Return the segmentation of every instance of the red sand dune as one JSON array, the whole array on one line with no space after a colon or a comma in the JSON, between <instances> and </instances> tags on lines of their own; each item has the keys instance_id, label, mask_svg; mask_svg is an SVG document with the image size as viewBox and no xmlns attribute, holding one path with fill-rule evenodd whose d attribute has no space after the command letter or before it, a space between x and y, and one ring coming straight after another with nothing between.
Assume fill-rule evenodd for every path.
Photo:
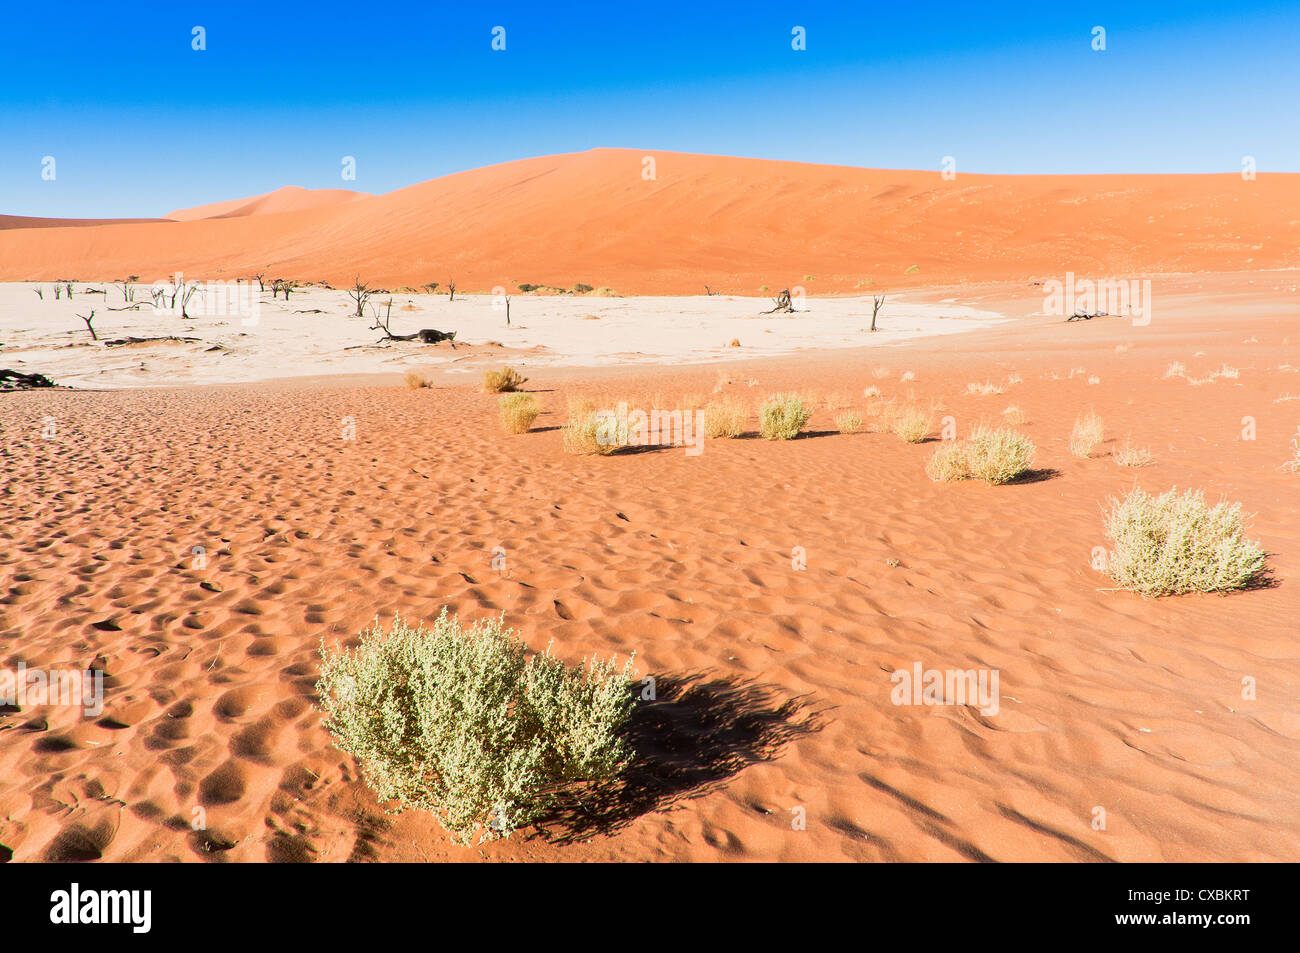
<instances>
[{"instance_id":1,"label":"red sand dune","mask_svg":"<svg viewBox=\"0 0 1300 953\"><path fill-rule=\"evenodd\" d=\"M175 210L169 213L165 218L177 221L190 221L214 218L231 218L338 206L361 199L373 197L368 194L344 189L324 189L310 190L295 186L289 186L261 195Z\"/></svg>"},{"instance_id":2,"label":"red sand dune","mask_svg":"<svg viewBox=\"0 0 1300 953\"><path fill-rule=\"evenodd\" d=\"M704 284L729 293L802 284L812 293L1048 277L1066 272L1104 276L1300 267L1300 174L1265 174L1246 182L1238 174L1196 175L1007 176L959 174L949 182L933 171L892 171L635 150L603 150L527 159L442 177L387 194L270 215L253 213L284 207L286 192L191 211L224 216L193 221L0 231L0 280L46 280L73 273L91 278L132 272L152 281L179 269L192 276L232 279L265 268L285 277L343 283L359 273L374 283L411 285L454 279L467 291L525 282L570 286L579 281L629 294L700 293ZM654 155L656 179L643 179L643 157Z\"/></svg>"}]
</instances>

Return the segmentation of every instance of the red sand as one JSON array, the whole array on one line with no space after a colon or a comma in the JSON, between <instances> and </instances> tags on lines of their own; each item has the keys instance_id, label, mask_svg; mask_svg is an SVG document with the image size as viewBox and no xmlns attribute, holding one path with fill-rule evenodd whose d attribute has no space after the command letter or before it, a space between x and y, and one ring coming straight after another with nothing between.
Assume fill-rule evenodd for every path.
<instances>
[{"instance_id":1,"label":"red sand","mask_svg":"<svg viewBox=\"0 0 1300 953\"><path fill-rule=\"evenodd\" d=\"M711 369L527 370L545 411L533 433L507 437L497 426L496 398L467 385L407 391L395 377L361 385L330 381L119 392L29 392L0 398L6 475L0 539L0 629L7 665L98 665L109 674L106 717L86 722L67 709L30 709L0 717L0 839L17 860L600 860L1293 860L1300 852L1300 726L1294 621L1300 614L1300 476L1282 471L1300 404L1276 400L1300 391L1294 285L1266 274L1167 280L1151 327L1110 318L1075 324L1039 319L904 347L777 358ZM539 651L553 638L562 657L631 652L664 691L649 752L660 782L635 791L611 834L577 826L566 844L521 836L480 849L455 848L425 813L388 816L323 729L312 703L319 640L350 640L377 615L433 618L444 604L468 618L501 613ZM1274 586L1233 595L1141 600L1090 567L1107 498L1137 484L1151 490L1192 486L1245 503L1274 570ZM787 388L816 390L820 407L802 440L711 440L699 458L675 448L595 459L565 456L558 427L573 392L674 400L715 389L748 402ZM829 403L867 409L863 387L955 417L961 433L1017 404L1038 447L1038 479L1018 486L934 485L922 470L935 444L907 445L889 433L834 434ZM1001 712L892 705L889 672L926 665L1000 670ZM1109 440L1091 460L1075 459L1065 446L1076 414L1092 407L1106 420ZM1108 455L1128 438L1155 454L1153 467L1124 470ZM1173 360L1198 377L1229 362L1241 376L1198 386L1163 374ZM1018 288L1001 288L970 303L1030 311ZM971 396L967 382L1003 382L1005 395ZM1243 417L1256 418L1257 440L1241 440ZM1258 700L1242 700L1244 677L1258 680ZM355 419L356 441L340 440L343 417ZM695 684L695 693L673 699L673 680ZM59 422L57 440L39 437L47 417ZM197 807L206 812L207 831L191 830Z\"/></svg>"}]
</instances>

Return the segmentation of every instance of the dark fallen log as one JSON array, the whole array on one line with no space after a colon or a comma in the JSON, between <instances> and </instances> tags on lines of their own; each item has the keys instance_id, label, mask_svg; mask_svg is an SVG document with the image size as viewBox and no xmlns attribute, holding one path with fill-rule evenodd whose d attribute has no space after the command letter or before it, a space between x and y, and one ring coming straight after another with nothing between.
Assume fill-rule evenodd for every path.
<instances>
[{"instance_id":1,"label":"dark fallen log","mask_svg":"<svg viewBox=\"0 0 1300 953\"><path fill-rule=\"evenodd\" d=\"M1095 317L1108 316L1106 312L1087 313L1085 312L1077 312L1065 319L1067 323L1080 320L1090 320Z\"/></svg>"},{"instance_id":2,"label":"dark fallen log","mask_svg":"<svg viewBox=\"0 0 1300 953\"><path fill-rule=\"evenodd\" d=\"M408 335L396 335L389 330L387 318L380 318L376 312L374 318L376 323L372 325L371 330L381 330L385 336L376 343L382 343L386 341L417 341L428 344L436 344L446 340L455 350L455 338L458 332L445 332L435 329L423 329Z\"/></svg>"},{"instance_id":3,"label":"dark fallen log","mask_svg":"<svg viewBox=\"0 0 1300 953\"><path fill-rule=\"evenodd\" d=\"M10 391L54 387L54 383L46 377L38 373L25 373L10 369L0 369L0 390Z\"/></svg>"},{"instance_id":4,"label":"dark fallen log","mask_svg":"<svg viewBox=\"0 0 1300 953\"><path fill-rule=\"evenodd\" d=\"M130 336L101 342L107 347L160 342L189 343L199 343L201 338L176 336L142 337Z\"/></svg>"}]
</instances>

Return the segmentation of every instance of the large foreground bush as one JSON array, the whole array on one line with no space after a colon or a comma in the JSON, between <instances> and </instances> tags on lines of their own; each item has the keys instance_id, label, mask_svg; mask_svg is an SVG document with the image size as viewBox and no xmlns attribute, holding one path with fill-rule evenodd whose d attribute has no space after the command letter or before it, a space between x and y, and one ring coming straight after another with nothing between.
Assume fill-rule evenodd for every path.
<instances>
[{"instance_id":1,"label":"large foreground bush","mask_svg":"<svg viewBox=\"0 0 1300 953\"><path fill-rule=\"evenodd\" d=\"M524 644L498 619L482 619L466 630L444 609L430 630L395 617L390 633L375 622L356 649L330 653L322 642L319 691L326 724L339 748L355 756L379 798L433 813L455 840L466 844L508 834L542 816L560 794L616 776L630 755L621 733L635 702L630 690L631 659L620 671L612 661L585 660L581 666L570 667L549 654L529 654Z\"/></svg>"},{"instance_id":2,"label":"large foreground bush","mask_svg":"<svg viewBox=\"0 0 1300 953\"><path fill-rule=\"evenodd\" d=\"M1108 572L1120 586L1150 596L1231 590L1244 587L1264 569L1266 556L1257 544L1245 538L1241 505L1223 502L1207 507L1201 492L1188 490L1179 496L1174 489L1156 497L1136 488L1121 500L1112 500L1104 531L1115 547L1107 555Z\"/></svg>"}]
</instances>

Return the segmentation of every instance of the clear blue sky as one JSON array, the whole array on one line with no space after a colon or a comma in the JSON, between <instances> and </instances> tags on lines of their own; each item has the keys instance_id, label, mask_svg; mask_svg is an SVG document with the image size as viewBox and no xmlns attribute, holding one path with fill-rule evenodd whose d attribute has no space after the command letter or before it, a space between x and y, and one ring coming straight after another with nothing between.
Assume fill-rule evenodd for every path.
<instances>
[{"instance_id":1,"label":"clear blue sky","mask_svg":"<svg viewBox=\"0 0 1300 953\"><path fill-rule=\"evenodd\" d=\"M946 154L965 172L1239 172L1243 155L1254 155L1260 171L1300 171L1300 3L988 3L737 3L724 5L673 2L400 4L349 2L25 2L9 0L0 32L0 213L63 216L152 216L180 207L265 192L289 184L383 192L447 173L527 156L610 146L777 158L873 167L937 169ZM41 181L41 161L48 154L56 159L56 181ZM339 176L344 155L357 157L355 183ZM491 29L506 27L506 52L491 51ZM807 29L807 51L791 50L791 28ZM191 28L206 28L206 51L191 50ZM1107 51L1093 52L1091 30L1106 28Z\"/></svg>"}]
</instances>

